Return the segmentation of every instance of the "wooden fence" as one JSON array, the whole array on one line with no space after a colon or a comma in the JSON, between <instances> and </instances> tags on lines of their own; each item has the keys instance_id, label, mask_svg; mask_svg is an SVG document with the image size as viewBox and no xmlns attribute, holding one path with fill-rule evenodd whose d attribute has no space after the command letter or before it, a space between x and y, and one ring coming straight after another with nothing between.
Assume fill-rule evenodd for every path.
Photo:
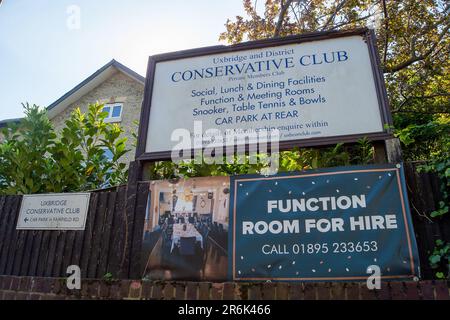
<instances>
[{"instance_id":1,"label":"wooden fence","mask_svg":"<svg viewBox=\"0 0 450 320\"><path fill-rule=\"evenodd\" d=\"M65 277L67 265L80 265L83 278L101 278L109 272L115 278L140 278L141 274L140 257L146 208L149 189L149 182L140 182L92 193L85 231L43 231L15 230L22 196L0 196L0 275L22 275L52 277ZM428 214L436 208L441 196L439 189L439 180L435 174L417 173L415 163L410 163L405 166L408 190L414 226L418 244L421 263L422 279L432 279L435 271L429 267L428 256L434 247L436 238L450 241L450 214L438 219L430 219Z\"/></svg>"},{"instance_id":2,"label":"wooden fence","mask_svg":"<svg viewBox=\"0 0 450 320\"><path fill-rule=\"evenodd\" d=\"M16 226L22 196L0 196L0 275L24 275L49 277L66 276L66 268L70 265L80 265L83 278L102 278L106 273L111 273L114 278L139 278L140 249L149 187L149 183L140 183L130 187L122 186L104 191L92 192L90 200L89 210L84 231L16 230Z\"/></svg>"},{"instance_id":3,"label":"wooden fence","mask_svg":"<svg viewBox=\"0 0 450 320\"><path fill-rule=\"evenodd\" d=\"M443 200L440 188L440 181L437 175L433 173L417 173L417 167L422 163L418 162L405 164L405 172L408 195L416 239L420 258L421 272L422 279L433 279L436 271L430 268L428 258L435 246L435 242L438 238L450 243L450 212L441 217L431 218L430 213L438 208L439 201Z\"/></svg>"}]
</instances>

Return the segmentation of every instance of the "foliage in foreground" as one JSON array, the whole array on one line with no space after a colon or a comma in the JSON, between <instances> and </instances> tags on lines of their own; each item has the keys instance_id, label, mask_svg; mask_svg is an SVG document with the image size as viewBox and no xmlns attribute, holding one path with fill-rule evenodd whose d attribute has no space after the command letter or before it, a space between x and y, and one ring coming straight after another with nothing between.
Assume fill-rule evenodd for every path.
<instances>
[{"instance_id":1,"label":"foliage in foreground","mask_svg":"<svg viewBox=\"0 0 450 320\"><path fill-rule=\"evenodd\" d=\"M429 263L432 268L437 270L436 274L435 274L438 279L442 279L446 277L445 274L449 274L450 268L450 243L448 242L446 243L438 238L435 243L436 245L432 253L429 257Z\"/></svg>"},{"instance_id":2,"label":"foliage in foreground","mask_svg":"<svg viewBox=\"0 0 450 320\"><path fill-rule=\"evenodd\" d=\"M25 116L18 124L14 124L2 130L3 138L0 148L0 194L19 194L84 191L117 185L125 182L127 178L127 170L124 163L119 162L123 155L128 151L125 144L127 139L119 136L123 131L117 124L105 123L106 113L102 112L103 105L97 104L89 105L87 113L82 113L78 108L73 111L61 131L56 132L49 120L45 110L40 110L38 106L24 105ZM111 161L105 157L105 150L109 151L113 156Z\"/></svg>"},{"instance_id":3,"label":"foliage in foreground","mask_svg":"<svg viewBox=\"0 0 450 320\"><path fill-rule=\"evenodd\" d=\"M278 172L297 171L327 167L366 164L372 163L374 153L372 143L365 138L359 140L357 144L353 146L338 144L336 146L319 149L313 148L305 148L301 149L295 148L291 151L286 151L280 152L278 163L279 165ZM267 154L257 154L257 163L253 163L248 155L235 156L229 161L224 157L222 164L218 164L196 163L192 160L176 163L169 161L163 161L152 163L148 173L150 179L169 179L181 177L187 178L192 177L217 176L235 175L242 174L263 174L268 171L269 164Z\"/></svg>"}]
</instances>

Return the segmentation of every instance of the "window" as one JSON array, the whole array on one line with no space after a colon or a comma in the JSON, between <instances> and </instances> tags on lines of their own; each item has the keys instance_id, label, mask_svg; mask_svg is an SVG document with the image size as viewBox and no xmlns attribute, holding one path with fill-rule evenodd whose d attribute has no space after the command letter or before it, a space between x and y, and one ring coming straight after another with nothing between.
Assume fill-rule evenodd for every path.
<instances>
[{"instance_id":1,"label":"window","mask_svg":"<svg viewBox=\"0 0 450 320\"><path fill-rule=\"evenodd\" d=\"M102 147L103 151L103 156L108 162L112 162L113 158L113 154L110 150L105 147ZM101 188L106 188L110 187L109 182L109 177L101 186ZM112 173L113 169L111 168L110 167L107 171L108 173Z\"/></svg>"},{"instance_id":2,"label":"window","mask_svg":"<svg viewBox=\"0 0 450 320\"><path fill-rule=\"evenodd\" d=\"M108 114L109 115L105 118L105 122L120 122L121 120L123 106L121 103L118 103L114 104L105 104L104 109L103 107L103 112L107 112Z\"/></svg>"},{"instance_id":3,"label":"window","mask_svg":"<svg viewBox=\"0 0 450 320\"><path fill-rule=\"evenodd\" d=\"M104 148L103 150L104 150L103 156L108 160L111 162L113 159L113 153L108 149Z\"/></svg>"}]
</instances>

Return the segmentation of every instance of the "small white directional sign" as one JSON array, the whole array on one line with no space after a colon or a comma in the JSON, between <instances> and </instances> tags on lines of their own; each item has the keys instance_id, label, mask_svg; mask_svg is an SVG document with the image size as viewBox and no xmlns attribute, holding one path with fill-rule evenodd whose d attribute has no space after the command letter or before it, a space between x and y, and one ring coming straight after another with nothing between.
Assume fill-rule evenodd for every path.
<instances>
[{"instance_id":1,"label":"small white directional sign","mask_svg":"<svg viewBox=\"0 0 450 320\"><path fill-rule=\"evenodd\" d=\"M23 197L16 229L47 230L84 230L89 205L90 193L70 193L58 194L47 194L25 195Z\"/></svg>"}]
</instances>

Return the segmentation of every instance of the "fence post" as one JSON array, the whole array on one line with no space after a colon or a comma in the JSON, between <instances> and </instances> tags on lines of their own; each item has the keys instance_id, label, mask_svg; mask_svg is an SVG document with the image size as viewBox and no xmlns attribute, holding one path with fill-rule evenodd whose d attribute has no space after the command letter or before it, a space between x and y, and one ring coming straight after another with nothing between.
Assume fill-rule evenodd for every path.
<instances>
[{"instance_id":1,"label":"fence post","mask_svg":"<svg viewBox=\"0 0 450 320\"><path fill-rule=\"evenodd\" d=\"M131 270L131 266L135 266L134 262L131 260L133 247L137 247L134 239L135 229L137 203L138 195L138 182L142 173L142 165L140 161L134 161L130 163L126 195L125 213L124 211L126 224L124 248L123 255L120 264L120 271L119 273L121 278L129 278L133 272L134 275L137 272ZM134 268L140 267L138 266Z\"/></svg>"},{"instance_id":2,"label":"fence post","mask_svg":"<svg viewBox=\"0 0 450 320\"><path fill-rule=\"evenodd\" d=\"M374 162L378 164L382 164L389 163L394 164L402 162L402 153L400 144L400 140L396 138L387 139L382 141L373 141L374 151Z\"/></svg>"},{"instance_id":3,"label":"fence post","mask_svg":"<svg viewBox=\"0 0 450 320\"><path fill-rule=\"evenodd\" d=\"M388 139L385 141L387 157L388 163L397 163L402 162L403 158L402 157L402 153L401 149L400 140L397 138L391 138L393 139Z\"/></svg>"},{"instance_id":4,"label":"fence post","mask_svg":"<svg viewBox=\"0 0 450 320\"><path fill-rule=\"evenodd\" d=\"M385 142L383 141L375 141L373 142L374 152L374 163L379 164L385 164L387 159Z\"/></svg>"},{"instance_id":5,"label":"fence post","mask_svg":"<svg viewBox=\"0 0 450 320\"><path fill-rule=\"evenodd\" d=\"M129 186L135 184L140 180L142 172L142 164L141 162L136 160L137 161L134 161L130 162L128 174L128 178L127 185Z\"/></svg>"}]
</instances>

